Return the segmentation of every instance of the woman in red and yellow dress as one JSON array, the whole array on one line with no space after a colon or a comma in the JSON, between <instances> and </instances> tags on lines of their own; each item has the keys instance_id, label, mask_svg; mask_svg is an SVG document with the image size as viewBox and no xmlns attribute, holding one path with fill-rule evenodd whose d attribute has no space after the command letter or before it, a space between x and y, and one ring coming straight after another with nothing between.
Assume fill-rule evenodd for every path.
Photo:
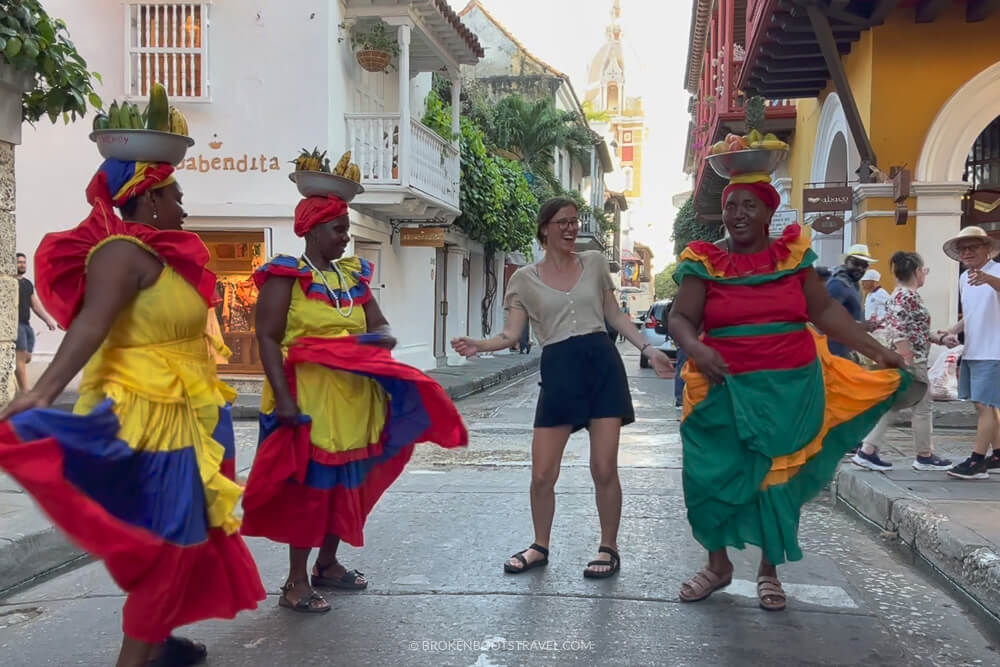
<instances>
[{"instance_id":1,"label":"woman in red and yellow dress","mask_svg":"<svg viewBox=\"0 0 1000 667\"><path fill-rule=\"evenodd\" d=\"M368 582L359 571L346 569L335 557L340 540L361 547L365 520L377 501L402 472L417 442L432 442L447 448L465 446L469 437L459 414L441 387L423 373L393 360L389 351L396 343L369 286L374 267L363 258L342 256L350 239L347 203L336 197L313 196L302 200L295 210L295 234L305 238L305 253L299 258L279 255L253 274L260 291L257 307L256 329L267 382L262 398L259 447L247 484L243 532L290 545L290 570L278 604L296 611L315 614L330 611L330 606L312 587L364 589ZM307 562L311 548L321 548L310 577Z\"/></svg>"},{"instance_id":2,"label":"woman in red and yellow dress","mask_svg":"<svg viewBox=\"0 0 1000 667\"><path fill-rule=\"evenodd\" d=\"M0 418L0 467L17 480L74 542L104 562L113 578L126 592L119 666L195 664L205 657L205 646L170 636L173 628L210 618L233 618L240 610L253 609L266 596L254 563L238 532L239 520L233 515L242 489L221 472L226 448L213 436L232 437L226 407L234 394L218 380L205 335L208 314L214 295L215 277L207 268L209 253L196 234L182 231L181 191L168 164L105 160L86 192L94 210L73 230L46 235L35 256L39 295L47 309L68 332L53 360L34 388L11 403ZM80 398L72 415L46 409L82 367ZM112 207L119 207L128 223L116 216Z\"/></svg>"},{"instance_id":3,"label":"woman in red and yellow dress","mask_svg":"<svg viewBox=\"0 0 1000 667\"><path fill-rule=\"evenodd\" d=\"M768 226L781 198L769 182L731 183L723 193L723 221L729 237L716 243L694 242L683 252L674 278L681 284L669 317L670 333L689 356L683 371L685 383L681 430L683 450L683 484L688 517L695 538L709 553L709 564L681 587L681 601L698 601L732 582L733 567L725 548L755 544L763 551L757 576L759 604L766 610L785 609L785 594L777 577L776 565L803 557L797 539L801 506L829 482L843 454L863 438L909 384L909 375L897 370L866 371L852 362L830 355L826 341L808 323L880 363L883 368L901 368L903 359L867 335L842 306L831 300L812 266L816 258L807 231L795 224L786 228L780 239L769 241Z\"/></svg>"}]
</instances>

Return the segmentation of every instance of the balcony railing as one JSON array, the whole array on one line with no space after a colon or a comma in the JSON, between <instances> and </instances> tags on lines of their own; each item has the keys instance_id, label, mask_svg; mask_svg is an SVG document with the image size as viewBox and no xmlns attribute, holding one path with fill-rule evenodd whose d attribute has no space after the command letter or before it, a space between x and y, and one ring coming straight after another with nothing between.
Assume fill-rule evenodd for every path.
<instances>
[{"instance_id":1,"label":"balcony railing","mask_svg":"<svg viewBox=\"0 0 1000 667\"><path fill-rule=\"evenodd\" d=\"M712 143L720 138L719 126L721 121L735 122L743 118L746 98L738 86L746 52L744 45L734 43L734 29L732 22L735 18L734 6L732 1L718 3L710 24L702 66L699 94L694 113L694 127L692 139L692 155L699 160L710 151ZM773 0L748 0L746 14L747 36L751 37L763 14ZM794 101L787 99L766 100L767 117L787 117L794 112Z\"/></svg>"},{"instance_id":2,"label":"balcony railing","mask_svg":"<svg viewBox=\"0 0 1000 667\"><path fill-rule=\"evenodd\" d=\"M404 136L400 136L401 114L386 113L378 114L365 113L361 114L345 114L347 129L347 146L352 152L352 160L360 166L363 186L411 188L456 208L459 203L459 153L455 146L418 121L411 119L409 128L403 128ZM409 159L400 160L400 145L410 147ZM401 173L399 166L402 162L406 173Z\"/></svg>"}]
</instances>

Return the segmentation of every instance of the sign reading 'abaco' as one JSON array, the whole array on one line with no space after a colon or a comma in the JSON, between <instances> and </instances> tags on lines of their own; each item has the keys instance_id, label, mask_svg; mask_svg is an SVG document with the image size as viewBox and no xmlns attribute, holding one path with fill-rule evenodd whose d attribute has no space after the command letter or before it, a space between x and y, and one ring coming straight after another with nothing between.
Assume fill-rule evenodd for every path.
<instances>
[{"instance_id":1,"label":"sign reading 'abaco'","mask_svg":"<svg viewBox=\"0 0 1000 667\"><path fill-rule=\"evenodd\" d=\"M811 188L803 190L803 213L818 212L840 212L853 210L853 189L849 187L825 187L823 188Z\"/></svg>"}]
</instances>

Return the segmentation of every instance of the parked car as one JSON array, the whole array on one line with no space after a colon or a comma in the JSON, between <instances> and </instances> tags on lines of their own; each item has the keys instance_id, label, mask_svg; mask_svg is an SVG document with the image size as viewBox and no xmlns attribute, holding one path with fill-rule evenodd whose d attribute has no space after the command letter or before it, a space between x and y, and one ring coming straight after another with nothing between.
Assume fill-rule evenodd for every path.
<instances>
[{"instance_id":1,"label":"parked car","mask_svg":"<svg viewBox=\"0 0 1000 667\"><path fill-rule=\"evenodd\" d=\"M667 319L672 304L671 300L655 301L647 311L639 316L642 325L640 329L648 344L662 351L672 359L676 359L677 353L677 347L667 331ZM640 368L649 368L649 362L645 357L640 355Z\"/></svg>"}]
</instances>

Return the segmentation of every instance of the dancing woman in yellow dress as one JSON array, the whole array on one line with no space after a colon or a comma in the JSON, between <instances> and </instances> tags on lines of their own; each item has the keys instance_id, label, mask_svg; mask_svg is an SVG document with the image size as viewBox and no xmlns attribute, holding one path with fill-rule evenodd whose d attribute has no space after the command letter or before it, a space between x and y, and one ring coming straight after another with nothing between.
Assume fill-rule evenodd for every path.
<instances>
[{"instance_id":1,"label":"dancing woman in yellow dress","mask_svg":"<svg viewBox=\"0 0 1000 667\"><path fill-rule=\"evenodd\" d=\"M361 572L348 570L335 559L340 540L361 547L365 521L372 508L405 467L417 442L433 442L444 447L466 446L468 434L456 409L439 385L418 370L394 361L389 352L396 343L369 287L374 267L364 259L342 256L350 239L347 204L339 198L314 196L302 200L295 210L295 233L305 239L305 253L299 258L278 255L253 275L260 289L256 327L267 383L262 398L260 444L247 484L243 533L289 544L290 570L278 604L303 613L324 613L331 607L311 586L362 589L368 584ZM313 547L321 548L310 577L306 559Z\"/></svg>"},{"instance_id":2,"label":"dancing woman in yellow dress","mask_svg":"<svg viewBox=\"0 0 1000 667\"><path fill-rule=\"evenodd\" d=\"M230 618L243 609L253 609L266 596L251 555L238 534L239 522L233 514L242 489L221 472L226 448L212 435L232 428L224 413L234 394L219 382L204 334L216 278L207 268L209 253L197 235L182 230L181 192L170 165L106 160L86 191L93 209L89 217L73 230L46 235L35 255L39 297L67 334L49 367L33 389L15 400L0 417L0 467L19 481L70 539L104 562L117 584L128 593L123 612L124 636L118 666L195 664L205 657L205 646L170 636L173 628L210 618ZM46 409L83 367L80 398L72 415ZM129 223L115 215L112 206L118 206Z\"/></svg>"}]
</instances>

